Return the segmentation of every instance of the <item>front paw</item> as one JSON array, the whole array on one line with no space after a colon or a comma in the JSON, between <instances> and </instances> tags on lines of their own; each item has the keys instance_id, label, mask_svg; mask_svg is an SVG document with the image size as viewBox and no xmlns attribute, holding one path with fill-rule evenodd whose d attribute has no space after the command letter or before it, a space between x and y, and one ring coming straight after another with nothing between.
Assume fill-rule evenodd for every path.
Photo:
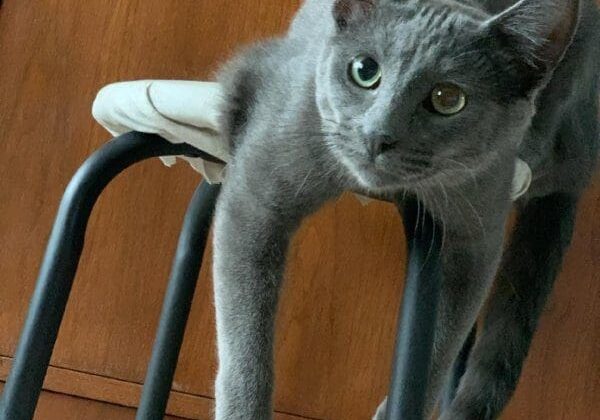
<instances>
[{"instance_id":1,"label":"front paw","mask_svg":"<svg viewBox=\"0 0 600 420\"><path fill-rule=\"evenodd\" d=\"M479 406L475 405L469 406L464 406L460 407L455 405L449 408L442 413L438 419L439 420L492 420L498 417L494 416L488 406L483 405Z\"/></svg>"},{"instance_id":2,"label":"front paw","mask_svg":"<svg viewBox=\"0 0 600 420\"><path fill-rule=\"evenodd\" d=\"M385 420L387 405L387 397L386 397L379 406L375 414L372 419L373 420Z\"/></svg>"}]
</instances>

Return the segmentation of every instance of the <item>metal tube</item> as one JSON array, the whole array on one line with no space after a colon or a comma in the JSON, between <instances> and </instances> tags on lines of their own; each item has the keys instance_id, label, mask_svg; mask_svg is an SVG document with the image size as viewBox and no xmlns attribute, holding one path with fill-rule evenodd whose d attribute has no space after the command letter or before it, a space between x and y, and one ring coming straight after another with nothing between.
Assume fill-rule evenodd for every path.
<instances>
[{"instance_id":1,"label":"metal tube","mask_svg":"<svg viewBox=\"0 0 600 420\"><path fill-rule=\"evenodd\" d=\"M146 375L141 399L136 416L136 420L162 420L164 417L171 387L181 347L199 273L215 206L219 191L219 186L202 182L196 190L186 213L164 301L158 329Z\"/></svg>"},{"instance_id":2,"label":"metal tube","mask_svg":"<svg viewBox=\"0 0 600 420\"><path fill-rule=\"evenodd\" d=\"M84 163L71 180L62 199L49 241L26 319L14 357L13 364L0 401L0 420L30 420L33 416L71 289L84 242L85 232L90 213L98 197L109 182L121 172L135 163L152 157L168 155L179 155L198 156L197 149L185 144L173 144L156 135L137 133L127 133L107 143Z\"/></svg>"},{"instance_id":3,"label":"metal tube","mask_svg":"<svg viewBox=\"0 0 600 420\"><path fill-rule=\"evenodd\" d=\"M415 201L409 201L403 210L403 217L409 250L407 273L402 304L397 329L396 345L390 390L388 396L386 420L423 420L427 392L428 378L432 352L438 304L442 280L441 257L441 233L438 226L428 213L423 211L419 218L420 206Z\"/></svg>"}]
</instances>

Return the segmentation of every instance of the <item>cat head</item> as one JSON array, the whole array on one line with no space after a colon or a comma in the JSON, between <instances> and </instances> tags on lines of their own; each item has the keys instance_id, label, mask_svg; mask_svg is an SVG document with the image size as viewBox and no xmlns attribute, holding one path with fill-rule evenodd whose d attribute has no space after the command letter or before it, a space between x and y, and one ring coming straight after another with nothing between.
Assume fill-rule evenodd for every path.
<instances>
[{"instance_id":1,"label":"cat head","mask_svg":"<svg viewBox=\"0 0 600 420\"><path fill-rule=\"evenodd\" d=\"M408 188L416 183L460 181L490 166L494 159L515 152L534 115L536 94L544 86L572 40L578 22L579 5L577 0L522 0L496 15L450 0L336 0L332 12L335 29L324 50L317 69L317 101L329 147L363 187L373 190Z\"/></svg>"}]
</instances>

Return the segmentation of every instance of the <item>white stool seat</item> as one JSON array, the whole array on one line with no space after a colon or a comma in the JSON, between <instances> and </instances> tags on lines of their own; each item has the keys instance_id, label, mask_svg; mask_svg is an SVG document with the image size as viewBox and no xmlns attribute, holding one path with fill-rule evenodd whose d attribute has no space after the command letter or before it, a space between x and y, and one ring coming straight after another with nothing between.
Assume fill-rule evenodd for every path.
<instances>
[{"instance_id":1,"label":"white stool seat","mask_svg":"<svg viewBox=\"0 0 600 420\"><path fill-rule=\"evenodd\" d=\"M222 98L219 84L212 82L206 82L167 80L142 80L115 83L106 86L99 91L93 105L92 112L95 119L114 136L133 131L157 134L174 143L187 143L226 163L229 159L229 146L220 135L218 120L218 111ZM210 183L221 182L224 174L224 165L197 158L183 158ZM161 158L168 167L175 163L175 157Z\"/></svg>"}]
</instances>

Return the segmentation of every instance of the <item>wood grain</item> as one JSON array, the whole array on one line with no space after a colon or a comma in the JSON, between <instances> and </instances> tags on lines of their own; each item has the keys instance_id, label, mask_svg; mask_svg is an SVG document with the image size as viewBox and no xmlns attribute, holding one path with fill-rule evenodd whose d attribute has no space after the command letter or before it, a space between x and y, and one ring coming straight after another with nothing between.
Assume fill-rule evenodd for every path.
<instances>
[{"instance_id":1,"label":"wood grain","mask_svg":"<svg viewBox=\"0 0 600 420\"><path fill-rule=\"evenodd\" d=\"M128 408L83 398L79 398L59 393L45 391L41 394L34 420L135 420L135 410ZM181 417L165 416L165 420L183 420ZM2 389L3 385L0 381L0 392Z\"/></svg>"},{"instance_id":2,"label":"wood grain","mask_svg":"<svg viewBox=\"0 0 600 420\"><path fill-rule=\"evenodd\" d=\"M59 394L70 395L90 400L110 403L125 407L137 408L143 385L111 378L78 371L50 366L44 382L44 390ZM172 391L169 400L166 413L172 416L190 419L209 419L214 411L214 402L212 398ZM0 357L0 383L7 378L13 359L6 357ZM284 420L301 419L301 417L275 412L275 420ZM42 411L44 405L39 405L37 412Z\"/></svg>"},{"instance_id":3,"label":"wood grain","mask_svg":"<svg viewBox=\"0 0 600 420\"><path fill-rule=\"evenodd\" d=\"M126 407L137 407L141 393L141 385L139 384L82 372L51 366L45 378L44 389L52 392L80 397L87 399L111 403ZM191 419L208 418L213 409L213 399L172 391L167 409L167 414ZM12 358L0 357L0 381L5 380L12 364Z\"/></svg>"},{"instance_id":4,"label":"wood grain","mask_svg":"<svg viewBox=\"0 0 600 420\"><path fill-rule=\"evenodd\" d=\"M298 6L298 0L197 1L123 0L84 2L73 0L6 0L0 14L0 264L0 355L12 356L62 190L79 164L109 136L91 120L90 106L99 87L113 81L146 78L206 79L240 45L283 31ZM405 256L402 228L394 208L382 202L363 207L348 195L323 209L303 225L294 242L278 323L275 407L282 412L328 420L368 419L387 389L397 309L400 300ZM51 365L66 371L78 371L135 385L143 381L177 236L187 203L199 178L183 164L167 170L156 160L134 167L108 187L92 216L83 257ZM600 387L599 229L600 185L596 184L583 202L574 245L543 321L515 398L504 419L594 418L600 407L597 397ZM176 392L211 398L216 364L210 265L203 267L174 384Z\"/></svg>"},{"instance_id":5,"label":"wood grain","mask_svg":"<svg viewBox=\"0 0 600 420\"><path fill-rule=\"evenodd\" d=\"M80 398L58 392L43 391L41 395L34 420L135 420L135 409L86 398ZM165 416L164 420L202 419L205 420L209 418L207 414L206 415L190 417ZM273 420L307 420L302 418L285 414L276 414ZM4 385L0 382L0 393Z\"/></svg>"}]
</instances>

